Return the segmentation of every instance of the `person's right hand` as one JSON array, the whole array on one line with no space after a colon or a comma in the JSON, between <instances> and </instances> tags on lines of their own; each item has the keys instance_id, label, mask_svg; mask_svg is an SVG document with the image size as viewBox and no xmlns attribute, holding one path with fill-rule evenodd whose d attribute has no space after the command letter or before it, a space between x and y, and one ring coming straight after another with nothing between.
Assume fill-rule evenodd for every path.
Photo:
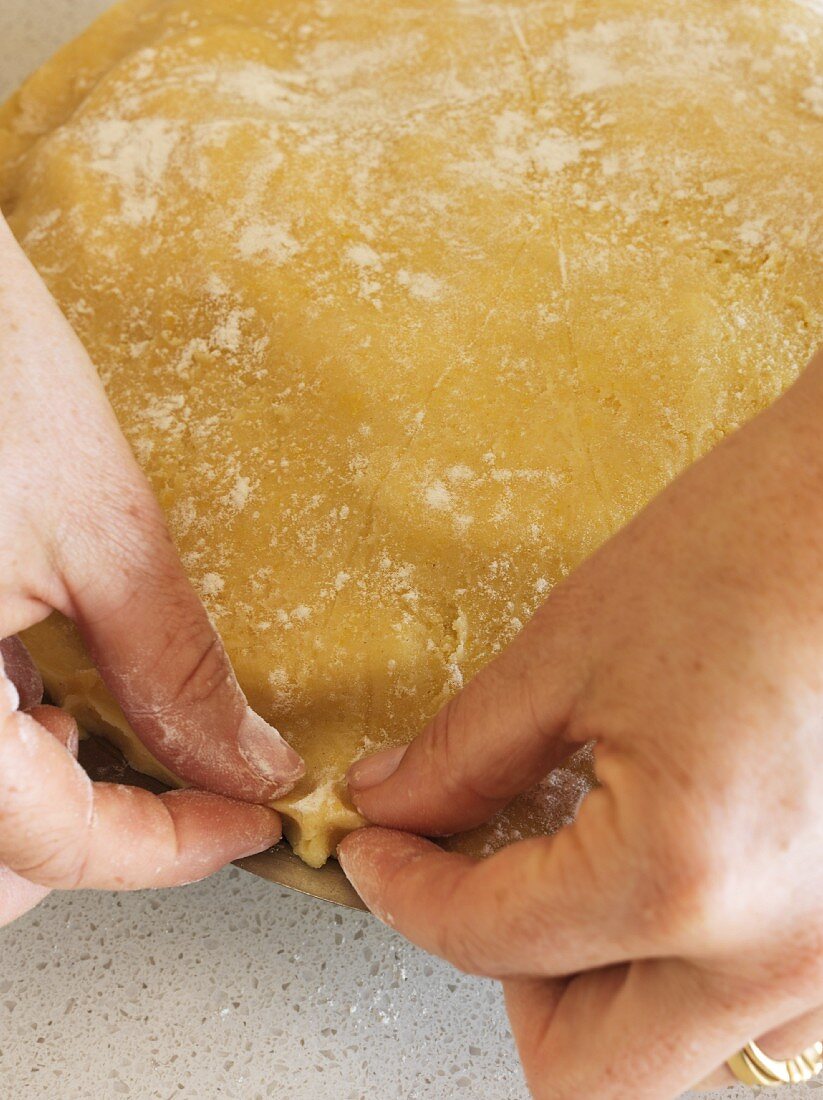
<instances>
[{"instance_id":1,"label":"person's right hand","mask_svg":"<svg viewBox=\"0 0 823 1100\"><path fill-rule=\"evenodd\" d=\"M304 772L302 761L273 728L250 710L219 639L180 564L159 507L124 438L86 352L0 217L0 640L7 639L0 653L0 926L37 901L49 887L126 889L175 885L203 877L233 859L266 849L280 838L279 815L261 804L286 793ZM77 736L68 717L50 708L40 708L36 674L13 635L45 618L54 608L75 621L98 668L141 740L163 764L191 785L213 792L186 790L160 795L119 785L91 783L66 747Z\"/></svg>"},{"instance_id":2,"label":"person's right hand","mask_svg":"<svg viewBox=\"0 0 823 1100\"><path fill-rule=\"evenodd\" d=\"M689 469L555 590L511 644L447 704L406 751L391 749L353 765L348 778L356 806L376 826L350 834L338 849L342 866L370 909L417 944L474 973L503 979L512 1026L530 1085L539 1100L663 1100L719 1069L718 1082L732 1080L723 1063L752 1038L773 1058L792 1057L823 1036L823 371L822 355L778 403ZM594 741L598 788L585 799L576 822L553 836L516 842L479 864L411 834L444 835L477 826L587 741Z\"/></svg>"}]
</instances>

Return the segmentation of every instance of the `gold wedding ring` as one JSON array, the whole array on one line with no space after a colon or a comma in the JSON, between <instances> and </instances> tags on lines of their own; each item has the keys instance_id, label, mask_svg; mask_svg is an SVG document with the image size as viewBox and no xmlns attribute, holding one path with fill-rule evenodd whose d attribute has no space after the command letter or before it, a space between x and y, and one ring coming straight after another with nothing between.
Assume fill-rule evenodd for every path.
<instances>
[{"instance_id":1,"label":"gold wedding ring","mask_svg":"<svg viewBox=\"0 0 823 1100\"><path fill-rule=\"evenodd\" d=\"M727 1061L727 1065L738 1080L745 1084L766 1087L778 1087L784 1085L807 1082L823 1071L823 1042L815 1043L793 1058L786 1060L778 1060L770 1058L753 1042L749 1042L744 1048Z\"/></svg>"}]
</instances>

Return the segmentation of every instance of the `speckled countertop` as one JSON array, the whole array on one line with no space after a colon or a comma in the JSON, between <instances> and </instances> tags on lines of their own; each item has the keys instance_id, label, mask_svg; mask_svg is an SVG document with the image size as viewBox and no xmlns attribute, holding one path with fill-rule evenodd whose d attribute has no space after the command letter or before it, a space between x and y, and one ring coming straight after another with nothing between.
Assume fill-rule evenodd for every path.
<instances>
[{"instance_id":1,"label":"speckled countertop","mask_svg":"<svg viewBox=\"0 0 823 1100\"><path fill-rule=\"evenodd\" d=\"M467 979L413 948L368 916L312 901L231 868L196 886L155 893L56 896L0 935L0 1093L4 1100L107 1100L111 1098L261 1098L289 1096L289 1100L391 1098L525 1098L498 992L493 983Z\"/></svg>"},{"instance_id":2,"label":"speckled countertop","mask_svg":"<svg viewBox=\"0 0 823 1100\"><path fill-rule=\"evenodd\" d=\"M0 932L0 1100L148 1100L287 1097L292 1100L526 1100L498 989L493 983L467 978L416 950L368 916L336 908L269 885L237 869L228 869L207 881L181 890L124 895L93 893L53 896L31 914ZM108 5L108 0L0 0L0 97ZM822 1093L800 1088L780 1092L788 1100ZM753 1096L745 1089L723 1092L724 1100Z\"/></svg>"}]
</instances>

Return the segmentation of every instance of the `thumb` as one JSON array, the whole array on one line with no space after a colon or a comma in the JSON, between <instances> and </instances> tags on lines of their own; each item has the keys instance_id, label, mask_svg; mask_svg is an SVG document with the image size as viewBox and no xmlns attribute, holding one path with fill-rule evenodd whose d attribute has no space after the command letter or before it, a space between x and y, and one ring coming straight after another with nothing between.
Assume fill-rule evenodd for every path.
<instances>
[{"instance_id":1,"label":"thumb","mask_svg":"<svg viewBox=\"0 0 823 1100\"><path fill-rule=\"evenodd\" d=\"M238 799L261 802L280 797L293 786L305 771L301 758L270 725L250 709L219 638L180 563L160 509L141 473L133 466L130 487L124 494L129 506L103 507L98 504L92 519L97 534L68 541L61 552L63 577L70 612L104 681L114 695L139 738L165 766L192 785ZM108 522L108 530L99 530L101 522Z\"/></svg>"},{"instance_id":2,"label":"thumb","mask_svg":"<svg viewBox=\"0 0 823 1100\"><path fill-rule=\"evenodd\" d=\"M520 793L534 784L578 747L562 738L580 677L580 662L573 657L574 646L561 642L558 611L564 601L549 601L498 658L483 669L460 693L449 701L411 745L386 750L354 764L347 777L356 808L370 821L388 827L441 836L471 828L483 822Z\"/></svg>"},{"instance_id":3,"label":"thumb","mask_svg":"<svg viewBox=\"0 0 823 1100\"><path fill-rule=\"evenodd\" d=\"M14 383L15 415L10 421L11 445L35 460L22 479L23 512L35 510L60 587L58 593L40 593L39 604L59 607L74 619L97 666L138 735L161 762L187 782L238 799L263 802L286 793L303 773L303 763L277 732L249 709L220 641L181 566L158 505L123 436L87 353L0 217L0 246L2 250L3 362ZM40 408L44 395L60 394L60 410ZM37 395L30 409L29 394Z\"/></svg>"}]
</instances>

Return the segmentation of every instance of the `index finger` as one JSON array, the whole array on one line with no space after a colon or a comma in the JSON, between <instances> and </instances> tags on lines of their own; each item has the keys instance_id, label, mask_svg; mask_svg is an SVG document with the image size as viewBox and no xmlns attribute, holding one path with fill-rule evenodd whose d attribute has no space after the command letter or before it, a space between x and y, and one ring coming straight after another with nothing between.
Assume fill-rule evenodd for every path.
<instances>
[{"instance_id":1,"label":"index finger","mask_svg":"<svg viewBox=\"0 0 823 1100\"><path fill-rule=\"evenodd\" d=\"M234 859L258 852L276 843L280 836L280 817L270 809L204 792L186 790L156 796L139 789L110 784L93 784L69 753L29 715L7 709L0 711L0 862L29 881L53 888L135 889L178 885L204 877Z\"/></svg>"},{"instance_id":2,"label":"index finger","mask_svg":"<svg viewBox=\"0 0 823 1100\"><path fill-rule=\"evenodd\" d=\"M635 901L624 864L592 818L608 816L605 793L595 791L584 806L590 823L584 830L577 823L552 837L521 841L480 862L446 852L430 841L389 829L367 828L349 835L338 848L340 864L371 912L416 944L470 973L499 978L527 975L553 977L655 954L655 948L633 916Z\"/></svg>"}]
</instances>

